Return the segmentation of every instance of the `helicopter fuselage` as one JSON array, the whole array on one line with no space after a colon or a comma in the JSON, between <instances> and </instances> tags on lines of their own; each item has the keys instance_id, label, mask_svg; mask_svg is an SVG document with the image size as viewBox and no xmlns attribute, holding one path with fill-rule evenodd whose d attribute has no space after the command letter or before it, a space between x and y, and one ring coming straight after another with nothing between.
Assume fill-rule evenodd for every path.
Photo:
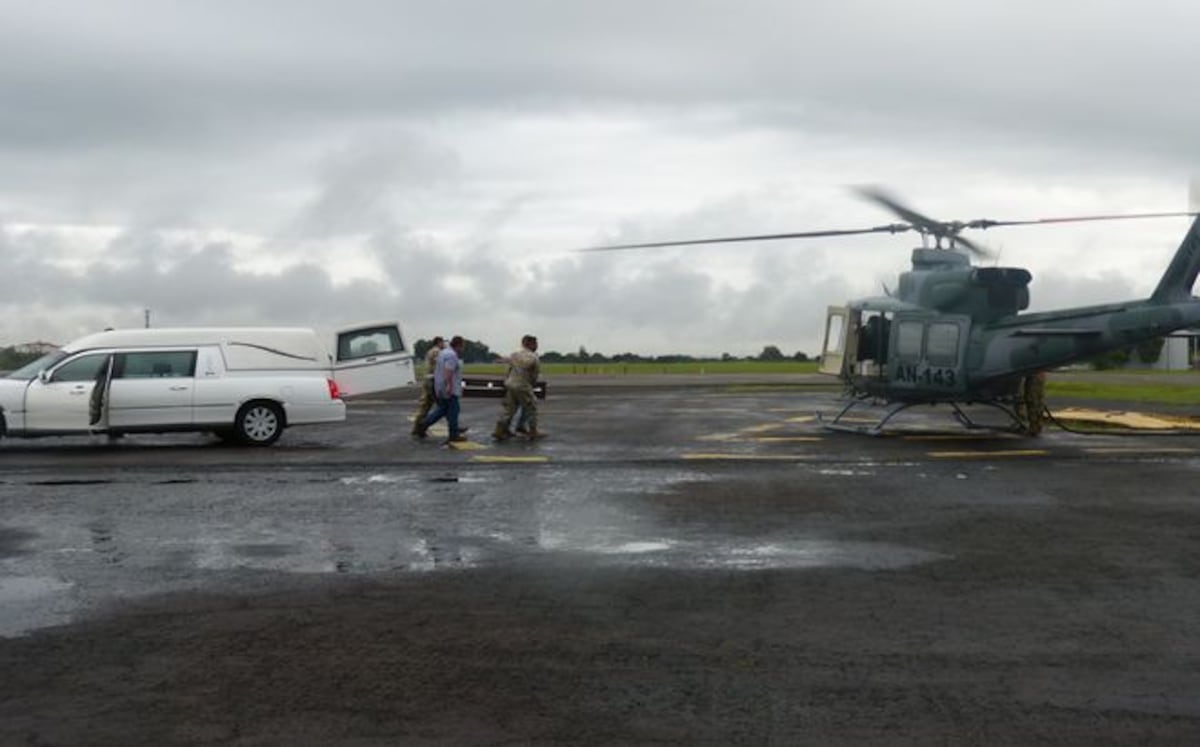
<instances>
[{"instance_id":1,"label":"helicopter fuselage","mask_svg":"<svg viewBox=\"0 0 1200 747\"><path fill-rule=\"evenodd\" d=\"M841 378L853 397L828 427L841 427L837 422L859 401L870 397L896 404L870 432L876 433L899 411L914 404L949 402L961 419L968 419L956 403L983 403L1005 409L1030 436L1040 432L1042 377L1033 374L1161 337L1176 330L1200 325L1200 301L1190 294L1200 271L1200 213L1195 211L1097 215L1019 220L938 221L909 208L879 187L859 187L858 194L895 214L904 222L862 228L748 235L588 247L585 251L606 251L756 241L824 238L916 230L925 245L912 251L912 270L901 273L896 293L829 307L819 371ZM987 259L992 253L961 233L965 229L1184 216L1192 218L1191 226L1150 298L1128 302L1029 313L1031 273L1021 267L976 267L968 254Z\"/></svg>"},{"instance_id":2,"label":"helicopter fuselage","mask_svg":"<svg viewBox=\"0 0 1200 747\"><path fill-rule=\"evenodd\" d=\"M853 392L899 402L986 402L1014 396L1022 379L1030 374L1090 358L1200 324L1200 301L1189 294L1200 267L1200 221L1195 221L1154 294L1148 299L1035 313L1018 313L1028 305L1030 274L1022 268L974 268L965 255L951 250L922 248L913 251L913 270L902 273L897 294L861 300L829 309L821 371L841 378Z\"/></svg>"},{"instance_id":3,"label":"helicopter fuselage","mask_svg":"<svg viewBox=\"0 0 1200 747\"><path fill-rule=\"evenodd\" d=\"M1200 325L1200 300L1159 306L1137 301L1075 309L1071 311L1026 314L990 323L978 323L963 315L934 314L911 310L874 314L850 307L831 307L829 317L834 328L844 325L851 351L836 363L827 352L822 371L842 377L854 390L895 401L979 401L1011 396L1022 377L1160 337L1178 329Z\"/></svg>"}]
</instances>

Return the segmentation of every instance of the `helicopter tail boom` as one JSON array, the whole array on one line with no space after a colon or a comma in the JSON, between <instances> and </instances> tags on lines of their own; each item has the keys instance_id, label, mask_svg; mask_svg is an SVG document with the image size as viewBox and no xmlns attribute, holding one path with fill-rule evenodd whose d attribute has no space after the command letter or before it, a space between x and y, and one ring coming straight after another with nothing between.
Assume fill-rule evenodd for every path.
<instances>
[{"instance_id":1,"label":"helicopter tail boom","mask_svg":"<svg viewBox=\"0 0 1200 747\"><path fill-rule=\"evenodd\" d=\"M1195 219L1150 299L1153 303L1169 303L1190 298L1193 286L1200 271L1200 216Z\"/></svg>"}]
</instances>

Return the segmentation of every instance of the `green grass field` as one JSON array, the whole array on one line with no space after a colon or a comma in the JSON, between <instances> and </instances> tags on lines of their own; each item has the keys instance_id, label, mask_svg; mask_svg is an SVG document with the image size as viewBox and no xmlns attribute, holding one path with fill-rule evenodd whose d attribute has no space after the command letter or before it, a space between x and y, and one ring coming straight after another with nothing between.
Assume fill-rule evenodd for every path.
<instances>
[{"instance_id":1,"label":"green grass field","mask_svg":"<svg viewBox=\"0 0 1200 747\"><path fill-rule=\"evenodd\" d=\"M1111 371L1107 372L1088 372L1087 378L1075 378L1073 373L1051 374L1047 383L1047 395L1051 397L1119 401L1134 403L1182 405L1200 405L1200 372ZM543 377L647 375L698 374L808 374L817 372L818 363L787 361L780 362L740 361L704 361L672 363L599 363L577 364L566 363L542 364ZM465 369L468 375L503 375L507 367L497 364L469 364Z\"/></svg>"},{"instance_id":2,"label":"green grass field","mask_svg":"<svg viewBox=\"0 0 1200 747\"><path fill-rule=\"evenodd\" d=\"M816 373L818 363L788 361L774 362L752 361L697 361L695 362L663 363L640 362L634 363L590 363L586 364L556 363L542 363L542 376L547 377L578 375L626 375L675 374L757 374ZM500 364L470 364L465 367L465 373L478 375L503 374L507 367Z\"/></svg>"},{"instance_id":3,"label":"green grass field","mask_svg":"<svg viewBox=\"0 0 1200 747\"><path fill-rule=\"evenodd\" d=\"M1200 378L1196 378L1196 385L1192 386L1185 382L1173 383L1159 383L1148 377L1132 380L1115 378L1111 381L1056 379L1052 373L1047 382L1046 393L1048 397L1054 397L1119 401L1135 403L1151 403L1181 405L1200 405Z\"/></svg>"}]
</instances>

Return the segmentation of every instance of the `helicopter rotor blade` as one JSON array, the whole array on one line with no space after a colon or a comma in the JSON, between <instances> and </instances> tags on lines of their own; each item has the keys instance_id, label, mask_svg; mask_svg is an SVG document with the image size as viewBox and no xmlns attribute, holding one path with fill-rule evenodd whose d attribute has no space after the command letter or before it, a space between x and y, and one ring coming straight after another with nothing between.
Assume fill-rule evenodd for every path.
<instances>
[{"instance_id":1,"label":"helicopter rotor blade","mask_svg":"<svg viewBox=\"0 0 1200 747\"><path fill-rule=\"evenodd\" d=\"M903 204L882 188L874 186L861 186L853 189L860 196L890 211L905 222L858 229L840 229L666 241L591 246L574 250L578 252L614 251L742 242L834 237L881 233L897 234L911 230L946 241L952 246L960 246L980 258L990 259L996 256L995 252L977 242L960 235L964 229L986 229L994 227L1056 224L1061 223L1171 217L1197 217L1200 212L1155 212L1046 218L1023 220L1006 220L978 219L966 222L956 221L949 222L935 220Z\"/></svg>"},{"instance_id":2,"label":"helicopter rotor blade","mask_svg":"<svg viewBox=\"0 0 1200 747\"><path fill-rule=\"evenodd\" d=\"M963 224L965 228L980 229L985 230L992 227L999 227L1029 225L1042 225L1079 222L1106 221L1148 218L1181 217L1194 217L1200 214L1194 210L1185 212L1157 212L1101 215L1047 218L1023 220L1001 220L979 219L967 222Z\"/></svg>"},{"instance_id":3,"label":"helicopter rotor blade","mask_svg":"<svg viewBox=\"0 0 1200 747\"><path fill-rule=\"evenodd\" d=\"M853 189L860 196L883 207L914 226L927 231L936 235L940 235L945 225L902 204L891 195L881 188L873 186L861 186Z\"/></svg>"},{"instance_id":4,"label":"helicopter rotor blade","mask_svg":"<svg viewBox=\"0 0 1200 747\"><path fill-rule=\"evenodd\" d=\"M831 237L875 233L899 233L911 230L912 226L905 224L889 224L862 229L828 230L774 234L752 235L686 240L593 246L575 250L579 252L595 252L696 245L740 242Z\"/></svg>"},{"instance_id":5,"label":"helicopter rotor blade","mask_svg":"<svg viewBox=\"0 0 1200 747\"><path fill-rule=\"evenodd\" d=\"M907 221L918 231L929 234L939 239L946 239L952 245L962 246L979 258L989 259L995 256L994 252L978 243L959 235L960 230L970 225L957 222L948 222L938 221L916 211L900 202L882 188L871 186L860 186L854 190L862 197L881 206Z\"/></svg>"}]
</instances>

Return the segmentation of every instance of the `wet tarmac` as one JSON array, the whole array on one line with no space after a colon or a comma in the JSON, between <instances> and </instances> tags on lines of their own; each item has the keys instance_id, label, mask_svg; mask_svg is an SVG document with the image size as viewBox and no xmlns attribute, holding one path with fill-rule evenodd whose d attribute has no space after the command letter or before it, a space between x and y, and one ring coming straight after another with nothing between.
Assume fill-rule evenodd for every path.
<instances>
[{"instance_id":1,"label":"wet tarmac","mask_svg":"<svg viewBox=\"0 0 1200 747\"><path fill-rule=\"evenodd\" d=\"M827 432L815 418L838 408L833 390L777 381L637 386L556 386L541 410L547 440L494 443L487 437L499 408L494 400L467 400L463 411L472 441L461 449L407 436L410 401L395 399L354 402L346 424L291 430L271 449L235 448L204 435L131 436L112 443L101 437L0 442L0 637L16 641L63 625L80 626L134 609L142 600L190 594L255 595L307 583L431 577L452 583L464 573L554 573L585 578L595 574L718 574L714 578L767 579L780 574L821 573L955 575L990 540L986 527L1020 527L1054 545L1054 527L1064 516L1129 523L1101 532L1092 551L1085 539L1074 551L1173 567L1155 583L1191 585L1198 554L1148 559L1127 542L1146 542L1151 530L1136 529L1144 516L1181 525L1199 517L1200 436L1081 435L1051 428L1041 439L963 429L941 408L908 412L884 438ZM1147 612L1138 624L1165 627L1184 658L1200 656L1196 632L1176 627L1181 614L1200 611L1197 593L1188 592L1175 611ZM1163 714L1200 719L1183 701L1200 702L1200 676L1179 674ZM977 583L997 578L996 594L1012 588L1011 578L984 572Z\"/></svg>"},{"instance_id":2,"label":"wet tarmac","mask_svg":"<svg viewBox=\"0 0 1200 747\"><path fill-rule=\"evenodd\" d=\"M290 431L274 448L234 448L205 435L136 435L113 442L101 437L6 441L0 449L0 635L14 635L73 620L132 596L227 585L232 571L325 574L415 573L518 562L554 563L559 557L589 564L750 570L831 566L884 570L943 557L920 547L838 540L843 531L810 524L748 536L725 515L698 514L685 523L657 521L647 497L720 484L734 503L745 476L769 474L786 482L820 485L833 498L845 493L883 496L900 484L919 483L948 502L1028 504L1011 475L1036 482L1038 471L1077 472L1085 482L1104 465L1154 462L1160 492L1176 481L1181 498L1189 494L1200 459L1200 439L1081 435L1052 431L1039 439L965 430L937 408L913 411L885 438L827 432L814 416L836 411L832 392L777 384L764 386L565 388L542 407L549 440L496 443L485 437L496 408L491 400L467 400L465 421L476 426L470 443L450 449L435 432L424 442L406 436L404 399L354 402L346 424ZM982 495L977 485L1003 472L1010 485Z\"/></svg>"}]
</instances>

